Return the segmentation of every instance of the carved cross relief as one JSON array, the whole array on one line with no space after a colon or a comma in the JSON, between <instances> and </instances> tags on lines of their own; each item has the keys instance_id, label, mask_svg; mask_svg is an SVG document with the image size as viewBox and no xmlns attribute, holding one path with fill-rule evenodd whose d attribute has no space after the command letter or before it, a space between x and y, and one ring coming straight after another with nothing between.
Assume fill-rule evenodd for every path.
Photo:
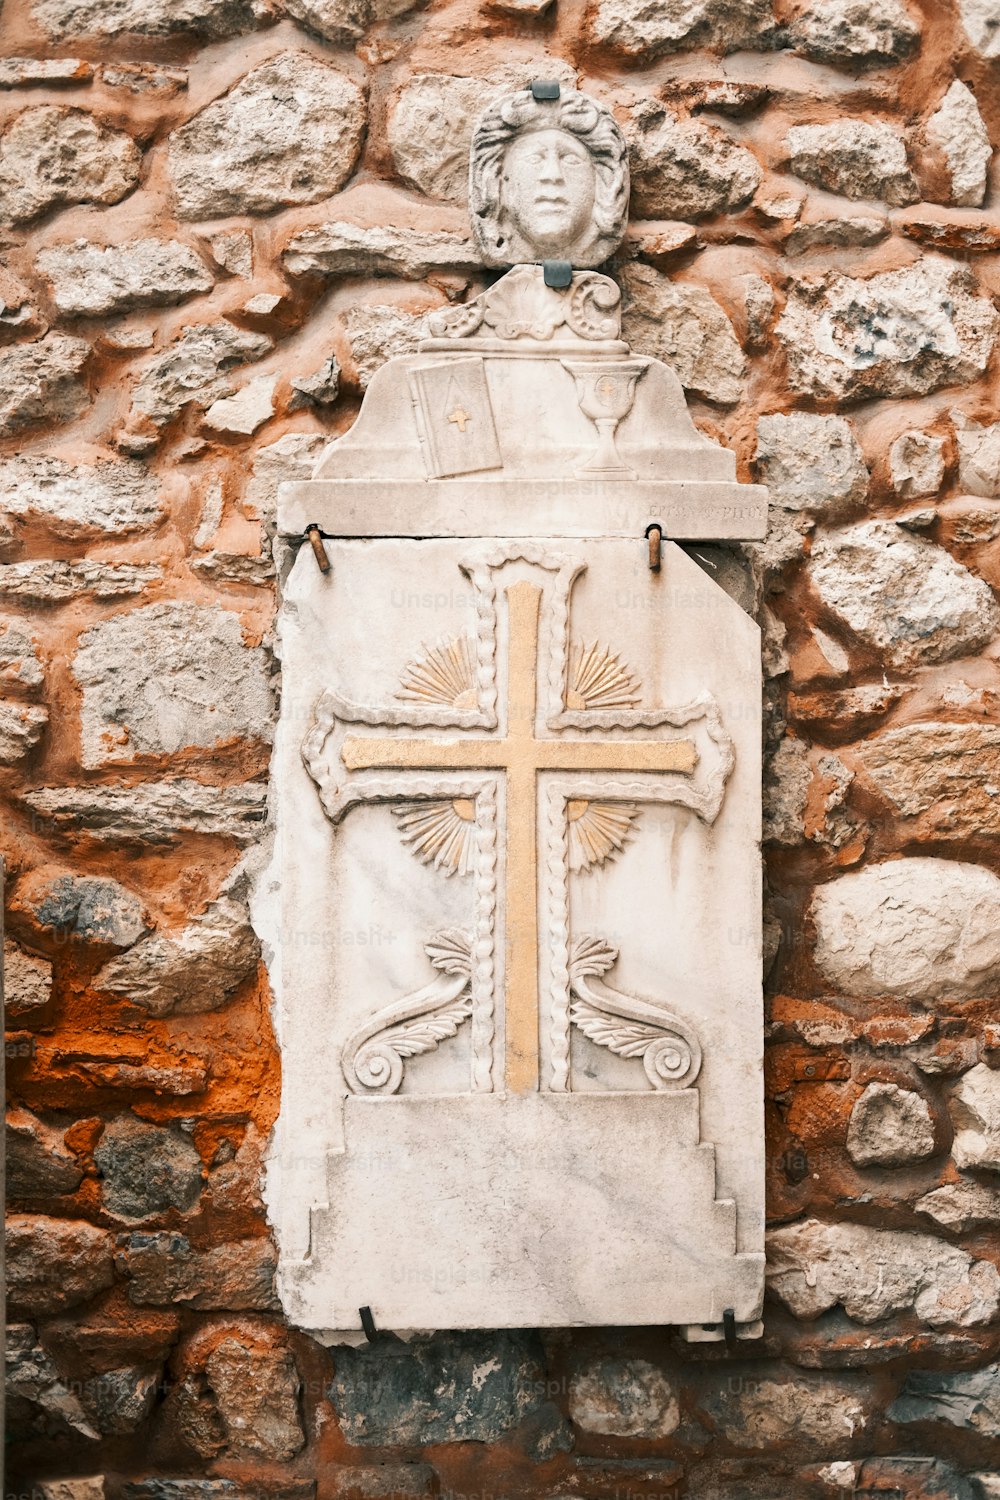
<instances>
[{"instance_id":1,"label":"carved cross relief","mask_svg":"<svg viewBox=\"0 0 1000 1500\"><path fill-rule=\"evenodd\" d=\"M493 1091L498 981L494 947L498 901L504 903L504 1090L570 1091L570 1026L623 1057L640 1059L646 1074L640 1086L671 1090L693 1084L700 1066L700 1043L691 1026L662 1006L611 989L600 979L618 959L615 947L602 936L569 932L568 875L622 855L644 802L676 802L710 823L719 811L732 760L732 745L710 696L677 708L642 708L640 683L609 647L570 641L572 587L587 565L581 559L515 547L466 566L477 597L478 637L461 636L424 650L403 672L397 698L408 706L381 708L350 703L332 689L322 696L302 754L335 824L363 802L391 803L402 840L418 858L448 876L471 877L477 884L477 931L429 933L425 951L440 977L377 1013L349 1038L341 1060L347 1084L356 1093L392 1095L401 1086L406 1059L437 1048L470 1020L472 1033L471 1092ZM404 729L461 729L461 738L346 733L331 763L327 744L337 725ZM538 903L545 900L555 943L540 982ZM502 583L503 564L524 557L533 562L541 580ZM548 1012L552 1062L547 1078L540 1075L539 1028ZM506 681L499 687L499 607L507 611ZM540 675L540 613L548 590L548 663ZM502 860L498 860L497 795L501 778L505 796ZM560 773L540 798L539 772ZM698 725L704 748L676 731ZM505 870L498 891L497 863Z\"/></svg>"}]
</instances>

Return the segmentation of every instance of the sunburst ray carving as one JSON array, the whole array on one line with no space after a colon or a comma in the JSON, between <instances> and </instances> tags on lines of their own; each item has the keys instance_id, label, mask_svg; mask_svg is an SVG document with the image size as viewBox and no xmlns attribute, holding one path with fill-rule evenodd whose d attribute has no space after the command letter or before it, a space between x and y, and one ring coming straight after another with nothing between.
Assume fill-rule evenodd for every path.
<instances>
[{"instance_id":1,"label":"sunburst ray carving","mask_svg":"<svg viewBox=\"0 0 1000 1500\"><path fill-rule=\"evenodd\" d=\"M475 856L475 805L472 799L461 798L445 801L430 801L393 809L402 839L422 863L433 865L447 875L472 873Z\"/></svg>"},{"instance_id":2,"label":"sunburst ray carving","mask_svg":"<svg viewBox=\"0 0 1000 1500\"><path fill-rule=\"evenodd\" d=\"M640 683L627 666L608 648L594 642L589 645L583 644L574 647L571 654L568 686L566 696L566 709L573 711L581 711L633 707L640 699Z\"/></svg>"},{"instance_id":3,"label":"sunburst ray carving","mask_svg":"<svg viewBox=\"0 0 1000 1500\"><path fill-rule=\"evenodd\" d=\"M464 709L477 707L475 646L471 637L464 635L432 646L422 645L421 654L407 666L402 675L400 688L395 695L397 699Z\"/></svg>"},{"instance_id":4,"label":"sunburst ray carving","mask_svg":"<svg viewBox=\"0 0 1000 1500\"><path fill-rule=\"evenodd\" d=\"M637 805L629 803L615 803L578 799L567 802L567 815L569 827L569 864L571 871L578 872L603 863L621 852L632 831L638 812Z\"/></svg>"}]
</instances>

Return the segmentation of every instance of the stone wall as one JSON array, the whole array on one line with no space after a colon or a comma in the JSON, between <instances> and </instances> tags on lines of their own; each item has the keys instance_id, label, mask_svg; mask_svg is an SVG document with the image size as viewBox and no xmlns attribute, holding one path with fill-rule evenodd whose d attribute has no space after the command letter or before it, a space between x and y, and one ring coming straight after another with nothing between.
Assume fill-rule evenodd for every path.
<instances>
[{"instance_id":1,"label":"stone wall","mask_svg":"<svg viewBox=\"0 0 1000 1500\"><path fill-rule=\"evenodd\" d=\"M995 999L1000 981L1000 409L991 390L1000 333L1000 237L989 142L1000 145L1000 10L989 0L621 0L453 0L6 0L0 21L0 218L7 252L0 290L0 731L8 889L11 1493L54 1500L424 1496L793 1500L848 1495L974 1499L1000 1495L1000 1026ZM663 1330L450 1336L329 1354L287 1328L277 1307L260 1165L277 1106L279 1059L247 897L262 855L274 701L272 520L277 482L305 475L324 441L349 427L373 370L417 341L425 313L482 287L462 207L469 122L484 102L535 75L571 81L612 104L632 147L634 224L618 263L632 342L678 370L699 424L772 488L772 535L764 546L699 554L764 624L768 690L768 1096L771 1293L759 1346L687 1346Z\"/></svg>"}]
</instances>

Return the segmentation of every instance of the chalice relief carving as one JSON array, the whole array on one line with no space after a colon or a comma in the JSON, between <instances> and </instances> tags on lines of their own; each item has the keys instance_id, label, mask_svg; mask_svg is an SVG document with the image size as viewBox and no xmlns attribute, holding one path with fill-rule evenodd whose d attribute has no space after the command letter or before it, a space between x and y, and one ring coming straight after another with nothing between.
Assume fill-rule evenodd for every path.
<instances>
[{"instance_id":1,"label":"chalice relief carving","mask_svg":"<svg viewBox=\"0 0 1000 1500\"><path fill-rule=\"evenodd\" d=\"M648 367L646 363L634 360L610 361L581 361L562 359L561 364L575 379L579 409L595 424L598 434L598 445L589 461L576 471L577 477L597 477L634 480L636 472L623 463L615 443L616 429L632 409L637 383Z\"/></svg>"},{"instance_id":2,"label":"chalice relief carving","mask_svg":"<svg viewBox=\"0 0 1000 1500\"><path fill-rule=\"evenodd\" d=\"M535 720L541 590L525 582L507 588L510 636L506 685L496 682L496 617L485 641L462 635L424 648L402 672L395 698L407 708L362 708L329 692L329 712L320 711L302 752L334 822L359 801L388 803L401 838L413 856L446 877L470 878L477 889L476 931L448 930L431 934L424 948L437 977L371 1016L344 1044L341 1067L353 1093L389 1095L401 1088L407 1059L432 1051L472 1020L473 1090L492 1091L492 947L497 898L496 779L480 773L495 771L507 777L507 910L517 890L535 887L535 806L545 808L544 897L553 931L562 930L561 981L550 989L551 1076L546 1086L539 1078L537 936L517 958L526 971L508 979L507 1087L570 1091L570 1037L573 1029L622 1058L641 1061L649 1087L658 1090L689 1088L700 1072L701 1046L691 1025L659 1004L613 989L604 977L617 961L618 950L599 935L572 937L568 930L570 874L584 875L625 854L645 802L681 803L712 823L720 808L733 753L713 700L703 698L677 709L642 709L640 681L618 654L598 641L571 643L564 602L562 635L549 642L547 736L538 737ZM494 738L441 741L347 738L341 754L348 771L378 769L378 778L356 781L327 771L322 748L335 720L348 723L500 729L494 707L506 687L507 728ZM702 756L690 739L602 740L573 730L681 728L702 723L711 749L702 774L694 775ZM544 794L535 781L539 769L561 773ZM414 790L381 774L392 766L406 772ZM611 768L635 778L597 787ZM452 768L451 776L425 772L437 766ZM672 772L662 782L646 772Z\"/></svg>"}]
</instances>

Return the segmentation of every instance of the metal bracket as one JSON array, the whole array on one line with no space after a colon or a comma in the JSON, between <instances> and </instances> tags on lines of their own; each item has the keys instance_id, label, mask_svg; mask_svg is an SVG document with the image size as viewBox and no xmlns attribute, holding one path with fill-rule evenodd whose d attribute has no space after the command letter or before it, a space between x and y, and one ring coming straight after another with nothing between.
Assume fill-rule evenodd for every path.
<instances>
[{"instance_id":1,"label":"metal bracket","mask_svg":"<svg viewBox=\"0 0 1000 1500\"><path fill-rule=\"evenodd\" d=\"M548 287L556 289L566 289L572 284L573 270L570 262L558 260L547 260L542 263L544 284Z\"/></svg>"},{"instance_id":2,"label":"metal bracket","mask_svg":"<svg viewBox=\"0 0 1000 1500\"><path fill-rule=\"evenodd\" d=\"M364 1306L359 1309L360 1319L365 1336L369 1343L373 1343L377 1341L378 1337L378 1333L371 1310L370 1306Z\"/></svg>"},{"instance_id":3,"label":"metal bracket","mask_svg":"<svg viewBox=\"0 0 1000 1500\"><path fill-rule=\"evenodd\" d=\"M648 544L648 564L651 571L657 572L661 569L662 553L662 527L656 522L647 527L645 534Z\"/></svg>"},{"instance_id":4,"label":"metal bracket","mask_svg":"<svg viewBox=\"0 0 1000 1500\"><path fill-rule=\"evenodd\" d=\"M732 1308L726 1308L723 1313L724 1337L728 1353L736 1353L737 1339L735 1312Z\"/></svg>"},{"instance_id":5,"label":"metal bracket","mask_svg":"<svg viewBox=\"0 0 1000 1500\"><path fill-rule=\"evenodd\" d=\"M536 101L557 101L560 97L560 83L555 80L533 80L530 85L531 94Z\"/></svg>"},{"instance_id":6,"label":"metal bracket","mask_svg":"<svg viewBox=\"0 0 1000 1500\"><path fill-rule=\"evenodd\" d=\"M324 544L320 527L315 523L311 523L306 527L305 535L310 542L318 565L322 574L328 574L332 568Z\"/></svg>"}]
</instances>

